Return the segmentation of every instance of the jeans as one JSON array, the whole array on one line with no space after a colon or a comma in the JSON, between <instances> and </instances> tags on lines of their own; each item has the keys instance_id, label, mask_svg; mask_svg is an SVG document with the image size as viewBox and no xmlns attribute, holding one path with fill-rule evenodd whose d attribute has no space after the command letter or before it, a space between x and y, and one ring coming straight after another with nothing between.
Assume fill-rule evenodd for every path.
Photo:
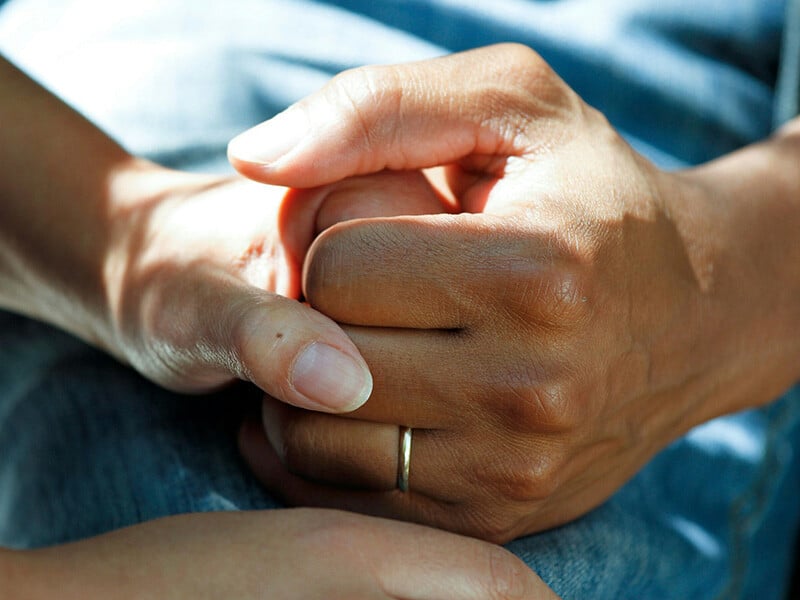
<instances>
[{"instance_id":1,"label":"jeans","mask_svg":"<svg viewBox=\"0 0 800 600\"><path fill-rule=\"evenodd\" d=\"M201 3L184 0L144 0L124 6L97 0L10 0L0 9L0 50L121 141L130 151L183 169L225 171L226 140L323 84L333 73L358 64L412 60L497 41L519 41L535 47L586 100L603 111L635 147L668 169L703 161L770 134L783 25L784 2L766 0L646 0L449 2L442 0L396 2L249 0ZM258 393L244 385L209 396L183 397L158 388L119 363L66 334L20 316L0 312L0 545L34 547L86 537L133 523L182 512L271 508L278 506L249 473L235 451L237 423L258 404ZM800 387L767 407L720 418L696 428L664 450L605 504L573 523L508 544L564 598L781 598L785 590L799 518Z\"/></svg>"}]
</instances>

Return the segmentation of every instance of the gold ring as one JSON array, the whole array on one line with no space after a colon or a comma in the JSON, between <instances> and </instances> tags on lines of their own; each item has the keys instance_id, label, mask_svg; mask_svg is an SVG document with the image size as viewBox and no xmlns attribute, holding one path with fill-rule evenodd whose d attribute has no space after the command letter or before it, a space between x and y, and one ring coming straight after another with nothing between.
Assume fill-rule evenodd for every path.
<instances>
[{"instance_id":1,"label":"gold ring","mask_svg":"<svg viewBox=\"0 0 800 600\"><path fill-rule=\"evenodd\" d=\"M399 426L399 454L397 476L397 486L401 492L407 492L409 485L410 463L411 454L412 428L403 426Z\"/></svg>"}]
</instances>

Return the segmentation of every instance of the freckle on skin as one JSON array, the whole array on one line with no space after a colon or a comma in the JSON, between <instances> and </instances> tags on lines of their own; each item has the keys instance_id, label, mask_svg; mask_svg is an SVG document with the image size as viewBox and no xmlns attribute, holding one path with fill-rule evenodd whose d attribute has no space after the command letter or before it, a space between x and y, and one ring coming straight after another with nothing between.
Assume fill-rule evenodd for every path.
<instances>
[{"instance_id":1,"label":"freckle on skin","mask_svg":"<svg viewBox=\"0 0 800 600\"><path fill-rule=\"evenodd\" d=\"M277 333L276 336L277 339L279 339L283 338L284 334L282 333Z\"/></svg>"}]
</instances>

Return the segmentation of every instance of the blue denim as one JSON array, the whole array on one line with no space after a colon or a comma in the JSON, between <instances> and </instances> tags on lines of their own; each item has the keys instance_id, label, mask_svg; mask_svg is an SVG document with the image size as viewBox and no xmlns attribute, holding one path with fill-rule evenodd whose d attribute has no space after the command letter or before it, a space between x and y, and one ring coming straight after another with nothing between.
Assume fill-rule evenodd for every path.
<instances>
[{"instance_id":1,"label":"blue denim","mask_svg":"<svg viewBox=\"0 0 800 600\"><path fill-rule=\"evenodd\" d=\"M800 113L800 0L788 0L786 11L786 25L784 29L783 44L781 50L781 60L776 88L776 97L773 121L776 127Z\"/></svg>"},{"instance_id":2,"label":"blue denim","mask_svg":"<svg viewBox=\"0 0 800 600\"><path fill-rule=\"evenodd\" d=\"M319 87L334 73L359 64L407 61L500 41L518 41L536 48L587 101L602 110L635 147L663 166L673 168L704 161L770 134L776 115L776 88L785 76L785 3L779 0L610 0L385 1L293 2L285 0L221 0L217 3L168 0L119 4L97 0L9 0L0 9L0 50L102 126L132 151L177 168L226 172L225 146L229 138ZM187 397L167 392L78 340L23 317L0 312L0 545L34 547L76 539L156 517L184 512L268 508L277 506L247 471L235 450L235 430L242 417L258 404L258 392L244 385L211 396ZM783 597L799 516L800 387L767 407L721 418L700 426L664 450L604 505L570 525L508 544L564 598L760 598Z\"/></svg>"}]
</instances>

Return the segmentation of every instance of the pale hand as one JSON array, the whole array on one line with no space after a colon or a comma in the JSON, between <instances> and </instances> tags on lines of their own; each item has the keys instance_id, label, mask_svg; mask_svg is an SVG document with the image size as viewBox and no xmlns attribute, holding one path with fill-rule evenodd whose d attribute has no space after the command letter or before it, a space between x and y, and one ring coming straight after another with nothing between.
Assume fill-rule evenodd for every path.
<instances>
[{"instance_id":1,"label":"pale hand","mask_svg":"<svg viewBox=\"0 0 800 600\"><path fill-rule=\"evenodd\" d=\"M116 186L129 192L133 200L112 205L110 245L103 272L113 339L104 346L160 385L182 392L206 392L239 378L252 382L271 395L298 406L332 412L352 409L368 398L371 383L370 374L354 344L333 321L300 302L302 266L306 252L315 236L333 223L353 218L442 211L443 205L420 173L387 173L358 177L332 185L303 191L257 184L245 179L197 176L146 165L115 179Z\"/></svg>"},{"instance_id":2,"label":"pale hand","mask_svg":"<svg viewBox=\"0 0 800 600\"><path fill-rule=\"evenodd\" d=\"M333 321L299 302L304 255L315 235L337 221L362 217L439 212L444 208L424 177L415 172L375 174L302 191L258 184L236 177L215 177L173 171L133 157L75 111L0 57L0 274L0 308L18 312L66 330L128 362L151 380L178 391L206 392L243 377L275 397L295 405L333 412L352 409L367 400L373 381L356 347Z\"/></svg>"},{"instance_id":3,"label":"pale hand","mask_svg":"<svg viewBox=\"0 0 800 600\"><path fill-rule=\"evenodd\" d=\"M56 596L65 600L193 599L282 600L502 600L551 600L557 597L521 560L498 546L419 526L333 511L298 509L243 513L211 513L176 516L138 525L80 542L33 551L0 554L0 569L4 588L15 598L34 600Z\"/></svg>"}]
</instances>

